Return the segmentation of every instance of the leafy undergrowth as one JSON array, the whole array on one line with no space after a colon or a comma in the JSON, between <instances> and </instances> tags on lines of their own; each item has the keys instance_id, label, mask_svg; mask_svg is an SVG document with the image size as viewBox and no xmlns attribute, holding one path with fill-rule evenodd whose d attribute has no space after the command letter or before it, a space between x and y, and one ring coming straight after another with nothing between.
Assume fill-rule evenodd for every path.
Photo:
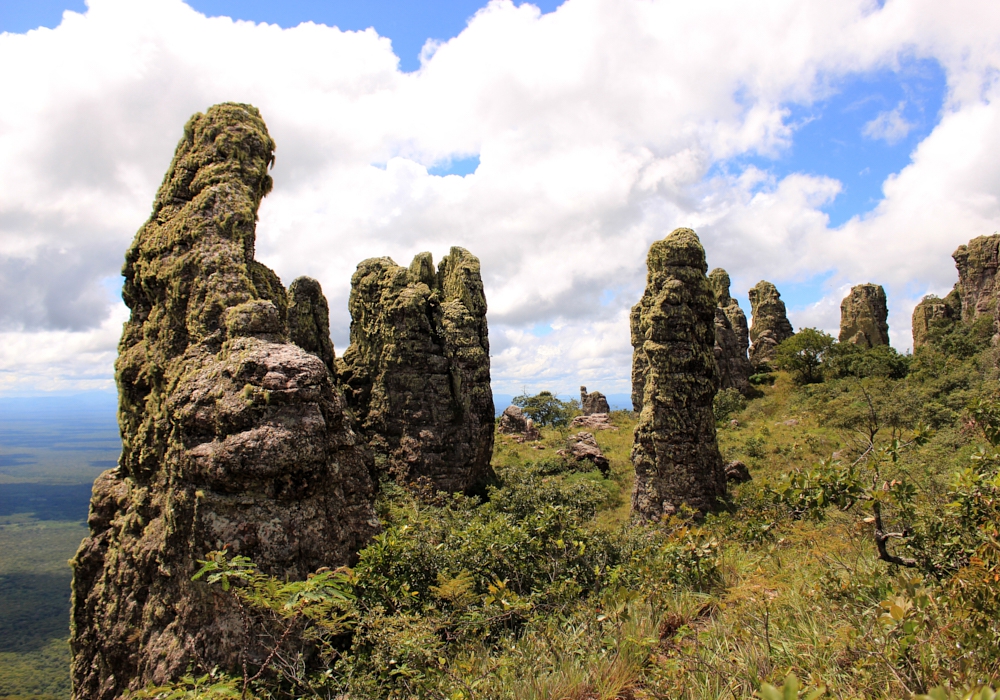
<instances>
[{"instance_id":1,"label":"leafy undergrowth","mask_svg":"<svg viewBox=\"0 0 1000 700\"><path fill-rule=\"evenodd\" d=\"M922 696L990 698L1000 676L1000 454L1000 408L996 402L995 359L984 350L954 363L928 350L910 360L907 378L846 376L803 386L782 372L739 412L719 420L719 444L725 458L747 462L754 480L734 488L719 511L698 522L687 514L647 527L630 522L632 415L620 411L612 416L619 429L595 435L611 464L610 475L579 470L554 455L571 430L547 429L538 443L521 444L499 435L494 460L499 479L484 502L459 496L419 494L385 483L378 505L385 529L349 569L320 572L306 582L280 583L257 573L250 561L213 554L199 575L206 585L222 585L270 618L247 640L248 657L268 659L239 679L205 669L170 688L148 688L139 697L267 697L599 700L653 698L906 698Z\"/></svg>"}]
</instances>

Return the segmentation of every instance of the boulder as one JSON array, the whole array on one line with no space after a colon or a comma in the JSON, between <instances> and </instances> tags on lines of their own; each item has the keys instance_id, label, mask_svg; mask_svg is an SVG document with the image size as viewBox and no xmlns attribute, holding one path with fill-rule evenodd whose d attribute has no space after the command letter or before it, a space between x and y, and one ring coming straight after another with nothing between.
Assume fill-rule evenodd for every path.
<instances>
[{"instance_id":1,"label":"boulder","mask_svg":"<svg viewBox=\"0 0 1000 700\"><path fill-rule=\"evenodd\" d=\"M438 490L471 493L481 490L493 475L491 463L494 434L494 408L490 379L490 360L485 298L478 259L463 248L453 247L435 270L430 252L417 255L408 269L385 257L362 261L353 276L349 305L351 315L350 344L337 368L348 400L360 423L360 428L375 456L377 476L390 476L403 485L424 477Z\"/></svg>"},{"instance_id":2,"label":"boulder","mask_svg":"<svg viewBox=\"0 0 1000 700\"><path fill-rule=\"evenodd\" d=\"M727 463L724 468L727 482L737 483L744 483L752 480L749 470L746 464L739 460L734 460Z\"/></svg>"},{"instance_id":3,"label":"boulder","mask_svg":"<svg viewBox=\"0 0 1000 700\"><path fill-rule=\"evenodd\" d=\"M570 428L581 428L592 431L605 430L617 431L619 429L611 423L607 413L596 413L596 414L577 416L572 419L570 423Z\"/></svg>"},{"instance_id":4,"label":"boulder","mask_svg":"<svg viewBox=\"0 0 1000 700\"><path fill-rule=\"evenodd\" d=\"M589 462L594 467L600 470L606 476L610 471L609 461L604 455L591 432L580 432L567 437L566 448L558 451L558 455L574 460L579 466L585 462Z\"/></svg>"},{"instance_id":5,"label":"boulder","mask_svg":"<svg viewBox=\"0 0 1000 700\"><path fill-rule=\"evenodd\" d=\"M257 209L270 187L274 145L257 110L249 105L223 104L191 117L155 200L151 217L138 231L125 259L123 297L132 314L124 325L115 370L123 451L117 468L105 472L95 481L88 522L90 531L73 560L71 636L73 698L80 700L114 700L130 689L176 680L190 669L198 675L218 668L239 674L243 660L255 667L268 654L268 645L246 635L236 601L191 578L209 551L223 549L252 558L263 572L288 580L302 579L320 567L346 565L378 530L365 451L357 442L345 401L323 359L289 341L286 294L275 273L253 259Z\"/></svg>"},{"instance_id":6,"label":"boulder","mask_svg":"<svg viewBox=\"0 0 1000 700\"><path fill-rule=\"evenodd\" d=\"M787 318L785 305L781 300L777 289L771 282L761 281L749 291L752 316L752 323L749 333L749 337L752 344L749 353L749 361L754 368L767 364L772 358L777 345L794 335L794 330Z\"/></svg>"},{"instance_id":7,"label":"boulder","mask_svg":"<svg viewBox=\"0 0 1000 700\"><path fill-rule=\"evenodd\" d=\"M540 433L533 423L532 419L526 416L520 407L512 405L506 408L501 415L498 423L497 432L504 434L515 436L518 442L523 442L529 440L536 440L540 438Z\"/></svg>"},{"instance_id":8,"label":"boulder","mask_svg":"<svg viewBox=\"0 0 1000 700\"><path fill-rule=\"evenodd\" d=\"M889 345L886 295L882 286L869 283L852 287L849 294L842 302L839 342L850 343L865 348Z\"/></svg>"},{"instance_id":9,"label":"boulder","mask_svg":"<svg viewBox=\"0 0 1000 700\"><path fill-rule=\"evenodd\" d=\"M716 299L706 276L705 253L695 232L681 227L651 246L647 260L647 284L643 297L631 312L633 356L633 400L639 413L632 451L632 461L636 476L632 502L633 514L641 520L658 519L672 514L685 504L702 513L712 508L725 493L726 485L722 459L717 444L713 403L719 381L714 352Z\"/></svg>"},{"instance_id":10,"label":"boulder","mask_svg":"<svg viewBox=\"0 0 1000 700\"><path fill-rule=\"evenodd\" d=\"M610 407L606 398L601 392L596 391L588 394L585 386L580 386L581 408L584 415L599 414L606 414L610 413Z\"/></svg>"}]
</instances>

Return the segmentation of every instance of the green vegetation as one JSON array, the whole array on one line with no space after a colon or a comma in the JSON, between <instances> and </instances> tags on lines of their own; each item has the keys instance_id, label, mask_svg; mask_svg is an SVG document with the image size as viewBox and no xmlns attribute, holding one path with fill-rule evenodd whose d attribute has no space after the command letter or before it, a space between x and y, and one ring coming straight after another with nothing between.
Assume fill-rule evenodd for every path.
<instances>
[{"instance_id":1,"label":"green vegetation","mask_svg":"<svg viewBox=\"0 0 1000 700\"><path fill-rule=\"evenodd\" d=\"M535 395L529 395L525 392L512 399L512 404L521 408L526 415L539 427L558 427L567 425L572 418L579 413L580 405L576 399L562 401L549 391L542 391Z\"/></svg>"}]
</instances>

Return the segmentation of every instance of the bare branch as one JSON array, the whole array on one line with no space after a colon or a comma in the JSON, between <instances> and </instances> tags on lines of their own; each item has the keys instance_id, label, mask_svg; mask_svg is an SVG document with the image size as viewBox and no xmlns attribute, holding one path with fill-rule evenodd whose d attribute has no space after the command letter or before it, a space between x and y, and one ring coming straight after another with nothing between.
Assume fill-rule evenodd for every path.
<instances>
[{"instance_id":1,"label":"bare branch","mask_svg":"<svg viewBox=\"0 0 1000 700\"><path fill-rule=\"evenodd\" d=\"M895 538L900 539L906 537L905 533L886 533L884 530L881 515L881 504L877 499L873 504L874 515L875 519L875 539L879 554L879 558L887 562L906 567L913 568L918 566L917 560L896 556L888 552L887 543L890 539Z\"/></svg>"}]
</instances>

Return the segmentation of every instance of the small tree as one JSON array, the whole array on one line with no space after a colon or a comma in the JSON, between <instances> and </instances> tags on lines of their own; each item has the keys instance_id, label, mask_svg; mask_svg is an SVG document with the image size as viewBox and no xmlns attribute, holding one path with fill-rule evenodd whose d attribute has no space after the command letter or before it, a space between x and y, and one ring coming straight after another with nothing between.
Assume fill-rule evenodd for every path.
<instances>
[{"instance_id":1,"label":"small tree","mask_svg":"<svg viewBox=\"0 0 1000 700\"><path fill-rule=\"evenodd\" d=\"M566 425L579 409L579 402L575 400L562 401L549 391L542 391L532 396L525 392L513 399L512 403L521 408L538 426L551 426L556 427Z\"/></svg>"},{"instance_id":2,"label":"small tree","mask_svg":"<svg viewBox=\"0 0 1000 700\"><path fill-rule=\"evenodd\" d=\"M835 342L833 336L813 328L805 328L780 344L776 349L772 362L776 368L790 372L794 381L799 384L817 383L823 380L821 368L825 357L831 350Z\"/></svg>"}]
</instances>

